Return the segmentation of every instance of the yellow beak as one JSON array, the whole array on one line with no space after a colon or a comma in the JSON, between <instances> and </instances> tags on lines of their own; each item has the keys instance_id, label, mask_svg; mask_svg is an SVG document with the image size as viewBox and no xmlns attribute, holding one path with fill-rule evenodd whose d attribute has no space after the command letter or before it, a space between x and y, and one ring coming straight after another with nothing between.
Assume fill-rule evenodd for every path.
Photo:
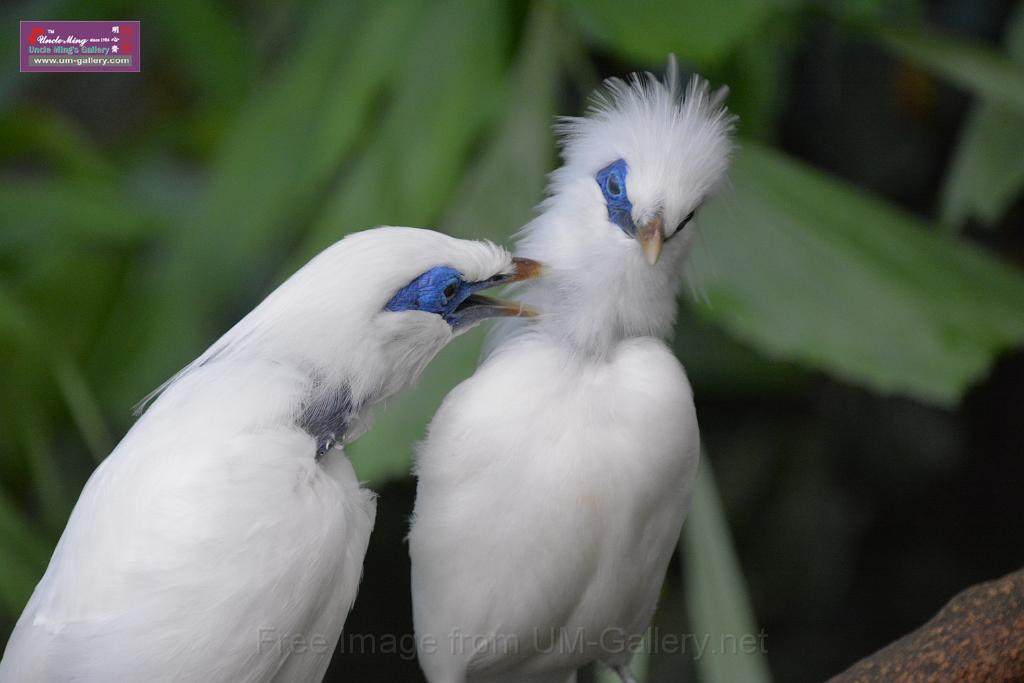
<instances>
[{"instance_id":1,"label":"yellow beak","mask_svg":"<svg viewBox=\"0 0 1024 683\"><path fill-rule=\"evenodd\" d=\"M663 227L663 218L660 213L651 220L637 230L636 239L640 244L646 259L650 266L654 266L657 262L660 256L664 242Z\"/></svg>"}]
</instances>

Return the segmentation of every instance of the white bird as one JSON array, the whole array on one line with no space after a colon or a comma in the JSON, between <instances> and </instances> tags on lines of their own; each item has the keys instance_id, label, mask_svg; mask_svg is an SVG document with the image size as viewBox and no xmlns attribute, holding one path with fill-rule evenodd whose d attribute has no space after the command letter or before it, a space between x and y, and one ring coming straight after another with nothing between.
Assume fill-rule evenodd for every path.
<instances>
[{"instance_id":1,"label":"white bird","mask_svg":"<svg viewBox=\"0 0 1024 683\"><path fill-rule=\"evenodd\" d=\"M545 276L517 292L524 301L541 308L540 316L507 332L474 375L447 395L416 455L418 487L410 538L415 629L422 669L431 683L490 682L565 683L587 662L603 661L630 682L629 665L638 636L647 628L688 507L698 465L699 435L692 394L685 372L663 340L673 329L684 260L694 235L691 223L701 204L724 182L731 152L733 119L721 104L725 90L713 93L696 77L682 93L673 60L664 84L651 75L608 81L586 117L562 121L564 165L554 172L540 215L524 228L518 253L545 262Z\"/></svg>"},{"instance_id":2,"label":"white bird","mask_svg":"<svg viewBox=\"0 0 1024 683\"><path fill-rule=\"evenodd\" d=\"M435 354L456 335L488 316L527 315L528 310L479 296L476 291L535 275L539 266L489 243L458 240L432 231L408 228L382 228L354 234L328 248L287 280L202 355L154 393L155 400L86 484L46 571L17 624L0 665L0 681L15 683L49 681L319 681L323 676L355 596L375 512L374 493L362 488L341 446L365 431L374 405L412 383Z\"/></svg>"}]
</instances>

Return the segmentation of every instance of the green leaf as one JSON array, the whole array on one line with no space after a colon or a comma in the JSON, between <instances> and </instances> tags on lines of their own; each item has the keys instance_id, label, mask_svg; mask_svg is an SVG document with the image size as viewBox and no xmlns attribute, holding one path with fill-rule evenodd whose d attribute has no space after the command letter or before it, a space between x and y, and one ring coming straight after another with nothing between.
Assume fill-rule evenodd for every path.
<instances>
[{"instance_id":1,"label":"green leaf","mask_svg":"<svg viewBox=\"0 0 1024 683\"><path fill-rule=\"evenodd\" d=\"M89 450L98 462L110 451L113 441L98 401L88 382L75 361L62 345L66 340L62 337L45 333L36 318L8 287L0 281L0 342L8 342L17 349L20 370L26 371L37 362L42 361L46 369L39 372L44 376L47 370L58 392ZM40 425L41 419L31 406L26 406L22 422L28 455L34 456L45 452L45 431Z\"/></svg>"},{"instance_id":2,"label":"green leaf","mask_svg":"<svg viewBox=\"0 0 1024 683\"><path fill-rule=\"evenodd\" d=\"M103 156L101 152L80 126L62 113L31 106L19 106L15 110L0 114L0 157L9 161L14 159L23 160L30 167L36 167L50 171L57 168L73 177L111 182L117 178L114 168Z\"/></svg>"},{"instance_id":3,"label":"green leaf","mask_svg":"<svg viewBox=\"0 0 1024 683\"><path fill-rule=\"evenodd\" d=\"M95 461L100 462L112 449L114 442L101 408L93 390L77 365L71 358L61 351L57 351L52 354L50 361L52 373L60 394L76 426Z\"/></svg>"},{"instance_id":4,"label":"green leaf","mask_svg":"<svg viewBox=\"0 0 1024 683\"><path fill-rule=\"evenodd\" d=\"M43 540L46 536L18 511L0 488L0 603L7 614L18 614L23 608L37 582L44 572L52 549L49 544Z\"/></svg>"},{"instance_id":5,"label":"green leaf","mask_svg":"<svg viewBox=\"0 0 1024 683\"><path fill-rule=\"evenodd\" d=\"M573 13L586 33L594 40L613 49L621 57L630 61L661 65L669 53L675 53L683 60L706 68L720 62L745 40L750 39L767 20L781 11L800 4L800 0L734 0L719 2L707 2L700 0L669 0L629 3L618 0L569 0Z\"/></svg>"},{"instance_id":6,"label":"green leaf","mask_svg":"<svg viewBox=\"0 0 1024 683\"><path fill-rule=\"evenodd\" d=\"M703 240L695 254L692 273L703 279L708 301L697 310L769 356L792 360L885 393L897 393L946 406L954 404L969 385L985 373L998 353L1024 343L1024 276L976 248L942 238L915 219L870 196L768 149L748 142L735 161L731 178L735 191L708 207L701 218Z\"/></svg>"},{"instance_id":7,"label":"green leaf","mask_svg":"<svg viewBox=\"0 0 1024 683\"><path fill-rule=\"evenodd\" d=\"M392 0L368 7L360 3L328 3L310 24L309 34L293 42L302 47L278 77L257 92L243 109L218 158L207 197L189 231L189 244L215 239L215 244L232 247L238 272L260 257L284 228L295 228L295 215L307 215L309 202L314 201L360 136L376 98L402 60L407 31L413 26L420 3L414 0Z\"/></svg>"},{"instance_id":8,"label":"green leaf","mask_svg":"<svg viewBox=\"0 0 1024 683\"><path fill-rule=\"evenodd\" d=\"M488 145L479 161L465 175L444 224L449 233L471 237L503 238L524 222L539 199L544 175L550 166L552 147L549 130L558 84L557 56L559 33L548 3L538 3L531 15L525 37L507 89L508 108L500 129ZM407 474L413 443L424 435L426 425L444 397L459 382L473 373L482 347L483 331L475 330L456 340L428 366L415 391L406 393L378 415L374 428L350 447L349 453L361 478L375 484Z\"/></svg>"},{"instance_id":9,"label":"green leaf","mask_svg":"<svg viewBox=\"0 0 1024 683\"><path fill-rule=\"evenodd\" d=\"M978 218L984 225L990 226L1000 219L1009 206L1019 195L1024 182L1024 114L1003 104L983 102L970 113L945 182L940 213L943 224L952 228L961 224L970 217Z\"/></svg>"},{"instance_id":10,"label":"green leaf","mask_svg":"<svg viewBox=\"0 0 1024 683\"><path fill-rule=\"evenodd\" d=\"M701 655L695 661L702 683L768 683L770 677L764 653L766 644L762 632L758 630L743 576L737 559L712 471L707 458L703 455L689 515L683 529L683 541L680 547L684 571L686 597L691 627Z\"/></svg>"},{"instance_id":11,"label":"green leaf","mask_svg":"<svg viewBox=\"0 0 1024 683\"><path fill-rule=\"evenodd\" d=\"M482 156L465 171L451 207L441 221L446 233L468 239L489 239L504 243L532 217L533 208L542 196L546 174L551 169L554 155L551 127L555 114L555 102L560 82L558 56L560 26L549 2L540 2L531 17L520 55L510 75L504 116L499 129Z\"/></svg>"},{"instance_id":12,"label":"green leaf","mask_svg":"<svg viewBox=\"0 0 1024 683\"><path fill-rule=\"evenodd\" d=\"M994 102L1001 102L1024 113L1024 68L987 47L943 36L925 29L919 29L879 22L856 22L866 31L901 56L944 77L953 83Z\"/></svg>"},{"instance_id":13,"label":"green leaf","mask_svg":"<svg viewBox=\"0 0 1024 683\"><path fill-rule=\"evenodd\" d=\"M173 3L147 3L143 23L149 18L147 42L153 41L165 61L170 62L176 74L184 76L200 93L199 99L204 107L232 105L242 97L252 68L252 53L248 52L241 22L228 11L226 3L203 0L177 0ZM181 59L180 55L202 55L202 59Z\"/></svg>"},{"instance_id":14,"label":"green leaf","mask_svg":"<svg viewBox=\"0 0 1024 683\"><path fill-rule=\"evenodd\" d=\"M804 41L800 31L800 23L786 15L770 19L757 29L757 39L745 40L738 44L722 67L702 74L714 84L727 84L729 88L728 105L730 111L738 117L740 129L745 137L765 142L776 139L778 126L790 95L789 77L793 58Z\"/></svg>"},{"instance_id":15,"label":"green leaf","mask_svg":"<svg viewBox=\"0 0 1024 683\"><path fill-rule=\"evenodd\" d=\"M95 241L118 245L130 244L153 233L161 221L159 216L148 210L146 206L132 200L111 183L75 182L59 180L9 179L0 184L0 250L7 251L15 249L45 249L49 243L89 243Z\"/></svg>"},{"instance_id":16,"label":"green leaf","mask_svg":"<svg viewBox=\"0 0 1024 683\"><path fill-rule=\"evenodd\" d=\"M954 229L970 217L975 217L987 226L995 223L1019 194L1024 184L1024 111L999 101L984 99L973 108L965 125L946 179L942 195L941 219L947 227ZM1017 65L1024 65L1024 6L1019 8L1008 29L1007 53Z\"/></svg>"},{"instance_id":17,"label":"green leaf","mask_svg":"<svg viewBox=\"0 0 1024 683\"><path fill-rule=\"evenodd\" d=\"M61 532L71 512L72 504L63 486L53 454L49 436L52 427L43 420L36 406L23 404L18 409L18 419L22 434L22 447L28 457L36 499L38 500L42 518L48 528L57 534Z\"/></svg>"},{"instance_id":18,"label":"green leaf","mask_svg":"<svg viewBox=\"0 0 1024 683\"><path fill-rule=\"evenodd\" d=\"M483 127L500 113L500 79L505 60L501 47L507 40L503 8L493 0L465 3L450 0L433 5L412 39L410 50L415 56L400 74L394 97L362 158L357 162L350 176L342 178L321 217L317 220L298 255L303 260L352 231L382 225L430 225L435 222L465 162L470 146Z\"/></svg>"},{"instance_id":19,"label":"green leaf","mask_svg":"<svg viewBox=\"0 0 1024 683\"><path fill-rule=\"evenodd\" d=\"M679 308L674 347L675 353L684 366L695 393L705 399L712 397L762 396L769 394L778 397L797 394L806 390L807 373L789 364L766 358L693 310L695 303L687 303L684 296L684 304ZM696 294L694 300L701 298Z\"/></svg>"},{"instance_id":20,"label":"green leaf","mask_svg":"<svg viewBox=\"0 0 1024 683\"><path fill-rule=\"evenodd\" d=\"M34 328L31 315L21 302L7 286L6 283L0 282L0 342L12 342L19 347L31 343L34 333Z\"/></svg>"}]
</instances>

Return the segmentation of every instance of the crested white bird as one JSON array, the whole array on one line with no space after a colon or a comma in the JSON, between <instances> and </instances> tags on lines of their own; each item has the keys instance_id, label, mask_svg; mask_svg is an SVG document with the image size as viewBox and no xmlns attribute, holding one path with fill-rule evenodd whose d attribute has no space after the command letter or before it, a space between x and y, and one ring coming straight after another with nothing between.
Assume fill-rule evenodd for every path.
<instances>
[{"instance_id":1,"label":"crested white bird","mask_svg":"<svg viewBox=\"0 0 1024 683\"><path fill-rule=\"evenodd\" d=\"M413 382L427 363L453 337L486 317L526 315L528 310L478 295L479 290L533 276L539 267L489 243L460 240L427 230L389 227L355 233L325 250L287 280L209 349L153 394L154 401L86 484L50 562L10 638L0 668L1 681L320 681L355 597L375 513L374 494L361 486L341 447L365 430L374 405Z\"/></svg>"},{"instance_id":2,"label":"crested white bird","mask_svg":"<svg viewBox=\"0 0 1024 683\"><path fill-rule=\"evenodd\" d=\"M691 225L701 204L723 184L731 154L733 118L721 104L725 91L713 92L695 77L683 93L673 59L664 83L650 75L608 80L586 116L561 122L563 165L554 172L540 214L524 228L517 253L545 262L543 278L520 286L519 297L541 309L540 316L504 333L479 369L446 397L416 454L418 488L410 537L414 620L421 665L430 683L490 682L565 683L584 664L601 660L630 682L631 649L649 622L690 501L698 464L699 436L691 388L681 365L663 341L673 330L684 261L694 235Z\"/></svg>"}]
</instances>

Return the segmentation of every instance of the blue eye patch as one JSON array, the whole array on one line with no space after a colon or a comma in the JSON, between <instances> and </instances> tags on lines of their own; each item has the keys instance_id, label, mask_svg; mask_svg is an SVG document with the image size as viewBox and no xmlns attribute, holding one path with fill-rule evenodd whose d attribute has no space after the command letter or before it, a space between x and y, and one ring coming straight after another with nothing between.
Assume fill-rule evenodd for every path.
<instances>
[{"instance_id":1,"label":"blue eye patch","mask_svg":"<svg viewBox=\"0 0 1024 683\"><path fill-rule=\"evenodd\" d=\"M637 228L632 218L632 205L626 189L626 180L628 173L628 164L622 159L618 159L602 169L596 174L595 178L601 190L606 202L609 220L617 225L628 235L632 237L636 235Z\"/></svg>"},{"instance_id":2,"label":"blue eye patch","mask_svg":"<svg viewBox=\"0 0 1024 683\"><path fill-rule=\"evenodd\" d=\"M471 291L462 296L465 283L457 270L448 266L437 266L425 272L397 292L384 308L389 311L400 311L417 310L444 315L451 312Z\"/></svg>"}]
</instances>

